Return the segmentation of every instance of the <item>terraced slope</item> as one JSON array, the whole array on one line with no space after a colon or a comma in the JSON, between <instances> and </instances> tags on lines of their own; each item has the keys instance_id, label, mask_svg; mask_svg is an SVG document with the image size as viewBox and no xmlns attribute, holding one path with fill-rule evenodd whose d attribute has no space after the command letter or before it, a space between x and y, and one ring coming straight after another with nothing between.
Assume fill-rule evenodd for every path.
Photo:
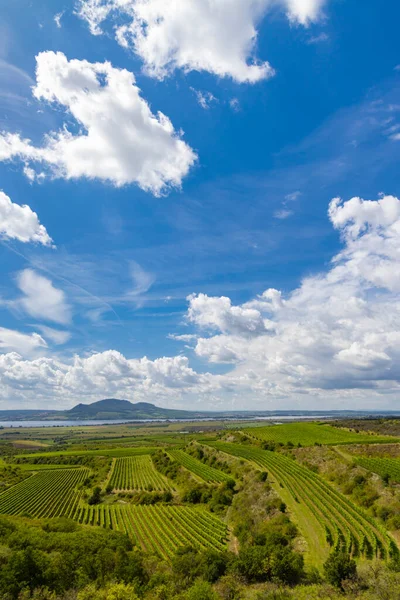
<instances>
[{"instance_id":1,"label":"terraced slope","mask_svg":"<svg viewBox=\"0 0 400 600\"><path fill-rule=\"evenodd\" d=\"M154 505L150 506L138 505L114 505L82 506L76 511L75 518L79 523L106 527L126 533L139 545L146 551L157 554L165 559L172 556L178 547L189 545L200 548L210 548L220 551L226 549L227 533L227 527L222 521L210 513L200 509L183 506L170 506Z\"/></svg>"},{"instance_id":2,"label":"terraced slope","mask_svg":"<svg viewBox=\"0 0 400 600\"><path fill-rule=\"evenodd\" d=\"M19 483L0 494L0 514L19 515L27 515L39 518L52 518L62 516L73 517L80 499L80 494L75 487L89 475L89 469L76 469L46 470L38 473Z\"/></svg>"},{"instance_id":3,"label":"terraced slope","mask_svg":"<svg viewBox=\"0 0 400 600\"><path fill-rule=\"evenodd\" d=\"M233 478L219 470L204 464L200 461L183 451L178 449L168 449L168 453L171 457L185 468L207 483L220 483Z\"/></svg>"},{"instance_id":4,"label":"terraced slope","mask_svg":"<svg viewBox=\"0 0 400 600\"><path fill-rule=\"evenodd\" d=\"M373 518L330 485L321 477L292 459L277 452L265 451L255 447L218 442L214 442L209 445L218 450L252 462L260 468L268 471L279 484L278 491L288 502L293 513L297 518L304 537L309 541L310 551L318 563L318 554L326 554L329 546L344 548L355 557L362 555L369 559L375 556L382 558L397 555L399 551L395 542L384 529ZM321 545L321 534L325 536L325 543Z\"/></svg>"},{"instance_id":5,"label":"terraced slope","mask_svg":"<svg viewBox=\"0 0 400 600\"><path fill-rule=\"evenodd\" d=\"M158 491L165 491L172 490L173 487L169 480L156 470L149 455L123 458L115 458L109 483L114 489L119 490Z\"/></svg>"}]
</instances>

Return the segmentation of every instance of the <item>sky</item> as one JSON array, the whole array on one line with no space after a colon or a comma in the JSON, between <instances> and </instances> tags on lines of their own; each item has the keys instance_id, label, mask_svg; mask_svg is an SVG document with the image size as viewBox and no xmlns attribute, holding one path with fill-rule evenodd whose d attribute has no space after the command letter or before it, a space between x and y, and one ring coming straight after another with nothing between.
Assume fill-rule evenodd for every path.
<instances>
[{"instance_id":1,"label":"sky","mask_svg":"<svg viewBox=\"0 0 400 600\"><path fill-rule=\"evenodd\" d=\"M397 33L400 7L396 2L341 0L50 0L39 2L16 0L0 4L0 409L44 408L61 409L109 397L152 402L164 407L200 410L353 409L400 410L400 41Z\"/></svg>"}]
</instances>

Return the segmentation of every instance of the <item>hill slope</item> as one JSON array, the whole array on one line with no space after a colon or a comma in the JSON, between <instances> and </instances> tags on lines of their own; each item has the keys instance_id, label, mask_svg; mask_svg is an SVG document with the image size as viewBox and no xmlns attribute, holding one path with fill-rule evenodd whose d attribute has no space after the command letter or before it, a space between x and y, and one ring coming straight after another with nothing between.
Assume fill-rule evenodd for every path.
<instances>
[{"instance_id":1,"label":"hill slope","mask_svg":"<svg viewBox=\"0 0 400 600\"><path fill-rule=\"evenodd\" d=\"M201 414L187 411L175 410L167 409L158 407L150 403L141 402L137 403L132 403L126 400L112 399L105 399L89 404L79 404L67 411L62 412L65 418L72 419L135 419L133 420L180 418L193 418Z\"/></svg>"}]
</instances>

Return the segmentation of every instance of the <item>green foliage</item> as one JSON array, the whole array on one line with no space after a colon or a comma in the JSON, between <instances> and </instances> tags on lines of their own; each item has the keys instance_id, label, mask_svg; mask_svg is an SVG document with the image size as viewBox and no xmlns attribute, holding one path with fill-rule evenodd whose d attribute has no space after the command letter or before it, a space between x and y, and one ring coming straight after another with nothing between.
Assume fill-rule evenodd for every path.
<instances>
[{"instance_id":1,"label":"green foliage","mask_svg":"<svg viewBox=\"0 0 400 600\"><path fill-rule=\"evenodd\" d=\"M336 587L343 589L343 581L356 577L357 572L356 563L347 553L340 551L333 551L327 560L324 565L324 571L327 581Z\"/></svg>"},{"instance_id":2,"label":"green foliage","mask_svg":"<svg viewBox=\"0 0 400 600\"><path fill-rule=\"evenodd\" d=\"M140 600L136 593L134 586L128 584L118 583L107 585L104 589L99 589L94 583L88 586L78 593L77 600Z\"/></svg>"},{"instance_id":3,"label":"green foliage","mask_svg":"<svg viewBox=\"0 0 400 600\"><path fill-rule=\"evenodd\" d=\"M0 468L0 492L16 484L30 476L30 473L26 472L22 470L16 466L12 465L8 465Z\"/></svg>"},{"instance_id":4,"label":"green foliage","mask_svg":"<svg viewBox=\"0 0 400 600\"><path fill-rule=\"evenodd\" d=\"M185 600L218 600L216 593L213 590L212 586L206 581L199 580L185 593Z\"/></svg>"},{"instance_id":5,"label":"green foliage","mask_svg":"<svg viewBox=\"0 0 400 600\"><path fill-rule=\"evenodd\" d=\"M88 504L91 505L99 504L101 501L101 488L97 486L97 487L94 488L92 494L89 498L88 500Z\"/></svg>"}]
</instances>

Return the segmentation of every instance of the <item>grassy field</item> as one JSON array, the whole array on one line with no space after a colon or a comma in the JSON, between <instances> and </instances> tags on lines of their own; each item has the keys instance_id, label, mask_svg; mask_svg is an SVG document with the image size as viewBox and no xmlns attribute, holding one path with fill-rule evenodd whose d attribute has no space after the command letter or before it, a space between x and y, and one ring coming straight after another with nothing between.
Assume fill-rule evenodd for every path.
<instances>
[{"instance_id":1,"label":"grassy field","mask_svg":"<svg viewBox=\"0 0 400 600\"><path fill-rule=\"evenodd\" d=\"M297 521L308 544L311 562L319 566L326 557L330 547L344 549L355 557L362 556L369 558L376 556L384 559L396 551L395 542L379 524L368 514L331 486L317 474L295 462L294 460L276 452L265 451L255 447L219 442L209 443L215 449L249 461L270 474L277 483L291 510Z\"/></svg>"},{"instance_id":2,"label":"grassy field","mask_svg":"<svg viewBox=\"0 0 400 600\"><path fill-rule=\"evenodd\" d=\"M310 446L316 444L329 445L333 445L357 443L379 443L400 442L400 438L392 438L367 432L359 433L335 427L322 423L287 423L287 424L267 426L263 427L245 428L244 433L257 439L262 441L306 446Z\"/></svg>"},{"instance_id":3,"label":"grassy field","mask_svg":"<svg viewBox=\"0 0 400 600\"><path fill-rule=\"evenodd\" d=\"M116 490L155 491L171 491L173 487L170 481L156 470L149 455L123 458L116 458L113 464L111 475L108 483Z\"/></svg>"},{"instance_id":4,"label":"grassy field","mask_svg":"<svg viewBox=\"0 0 400 600\"><path fill-rule=\"evenodd\" d=\"M44 464L36 463L38 464L30 463L20 463L13 465L24 471L42 471L49 470L72 469L78 469L82 467L79 465L52 464Z\"/></svg>"}]
</instances>

